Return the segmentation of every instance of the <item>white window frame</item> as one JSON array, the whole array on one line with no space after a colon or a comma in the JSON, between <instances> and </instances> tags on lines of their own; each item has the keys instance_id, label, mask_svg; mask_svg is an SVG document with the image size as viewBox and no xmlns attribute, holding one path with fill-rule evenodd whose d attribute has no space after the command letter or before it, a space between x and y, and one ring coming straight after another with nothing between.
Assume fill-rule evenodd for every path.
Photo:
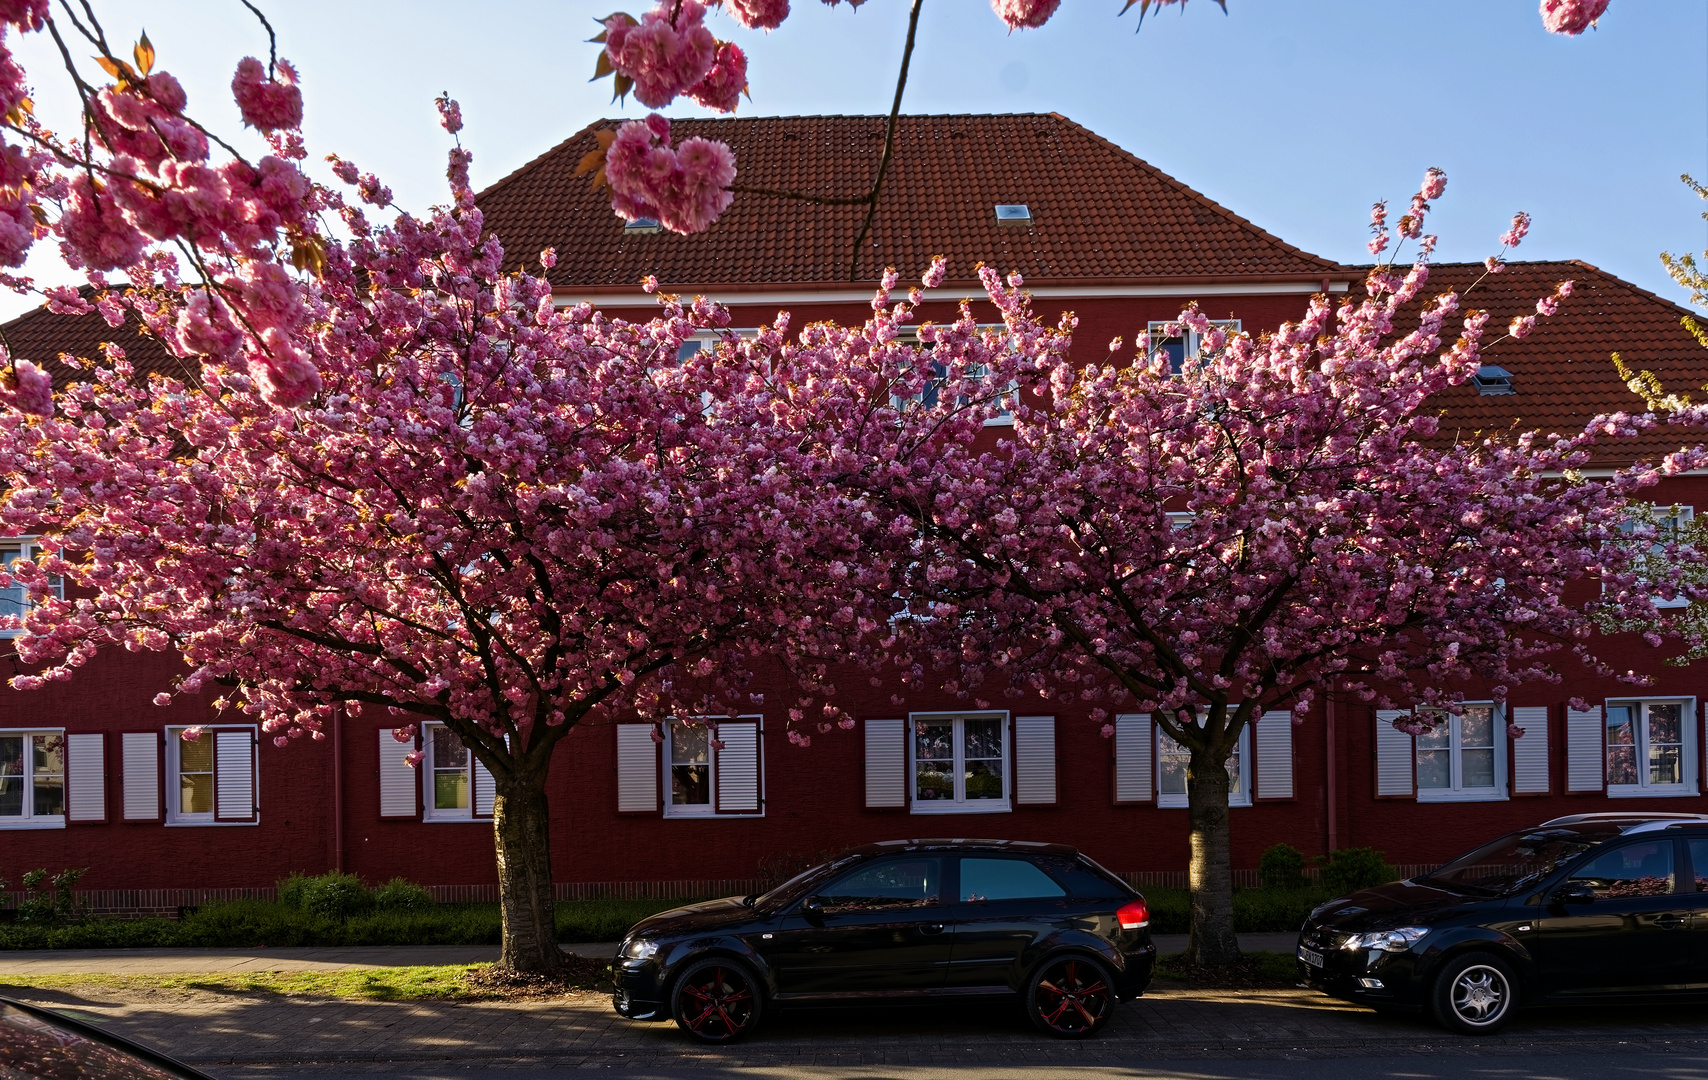
<instances>
[{"instance_id":1,"label":"white window frame","mask_svg":"<svg viewBox=\"0 0 1708 1080\"><path fill-rule=\"evenodd\" d=\"M15 551L20 558L34 559L41 549L41 545L35 542L35 537L23 537L0 540L0 558L10 562L10 557ZM63 600L64 590L63 579L56 575L52 575L53 589L55 596ZM16 638L25 632L21 628L0 629L0 639ZM25 590L23 585L17 585L0 590L0 601L13 602L13 598L4 595L16 589L21 593ZM31 606L27 598L20 596L16 601L20 607L20 615Z\"/></svg>"},{"instance_id":2,"label":"white window frame","mask_svg":"<svg viewBox=\"0 0 1708 1080\"><path fill-rule=\"evenodd\" d=\"M166 761L165 786L166 826L222 827L245 827L258 825L260 804L258 756L254 751L258 737L258 728L254 725L221 725L216 728L209 725L200 737L214 747L214 809L203 813L185 813L180 810L180 750L183 743L182 734L188 725L166 727ZM237 821L218 821L218 776L216 735L219 730L243 730L249 733L251 740L251 782L253 786L253 804L257 809L252 819Z\"/></svg>"},{"instance_id":3,"label":"white window frame","mask_svg":"<svg viewBox=\"0 0 1708 1080\"><path fill-rule=\"evenodd\" d=\"M1152 320L1146 325L1149 342L1148 355L1144 358L1147 362L1159 349L1162 341L1179 336L1184 343L1184 353L1180 371L1170 370L1171 378L1184 374L1187 363L1196 358L1202 346L1202 334L1183 326L1183 334L1171 335L1165 329L1173 320ZM1242 330L1241 319L1211 319L1210 325L1225 330L1230 336Z\"/></svg>"},{"instance_id":4,"label":"white window frame","mask_svg":"<svg viewBox=\"0 0 1708 1080\"><path fill-rule=\"evenodd\" d=\"M907 787L910 812L921 815L1003 813L1012 811L1014 795L1013 768L1013 744L1010 713L998 710L977 710L968 712L930 712L910 713L905 734L907 743ZM1000 772L1004 792L1000 799L965 799L965 720L983 720L998 719L1002 740L1002 763ZM955 796L951 799L922 800L918 798L917 743L916 724L922 721L931 722L953 721L953 769Z\"/></svg>"},{"instance_id":5,"label":"white window frame","mask_svg":"<svg viewBox=\"0 0 1708 1080\"><path fill-rule=\"evenodd\" d=\"M447 725L436 721L424 721L421 725L422 747L421 773L422 795L422 820L426 822L475 822L486 824L491 822L490 816L475 816L475 806L477 798L474 768L476 759L472 748L468 752L468 762L462 769L466 776L468 796L468 807L443 809L434 807L436 772L433 747L433 729L440 728L450 731Z\"/></svg>"},{"instance_id":6,"label":"white window frame","mask_svg":"<svg viewBox=\"0 0 1708 1080\"><path fill-rule=\"evenodd\" d=\"M1670 535L1673 539L1686 530L1694 518L1694 506L1682 504L1663 506L1656 504L1647 504L1659 534L1650 551L1651 556L1665 541L1669 534L1667 524L1671 521ZM1687 607L1691 601L1685 596L1680 595L1670 600L1655 598L1653 602L1657 609L1675 609ZM1632 523L1627 521L1622 530L1631 527Z\"/></svg>"},{"instance_id":7,"label":"white window frame","mask_svg":"<svg viewBox=\"0 0 1708 1080\"><path fill-rule=\"evenodd\" d=\"M1449 752L1451 786L1444 788L1425 788L1421 783L1421 770L1418 765L1418 754L1426 749L1413 737L1414 792L1417 802L1460 802L1505 801L1510 798L1507 782L1509 738L1504 735L1508 721L1506 708L1491 701L1463 702L1464 707L1491 707L1492 713L1494 764L1494 783L1492 787L1469 788L1463 785L1462 748L1462 716L1447 714L1443 719L1449 730Z\"/></svg>"},{"instance_id":8,"label":"white window frame","mask_svg":"<svg viewBox=\"0 0 1708 1080\"><path fill-rule=\"evenodd\" d=\"M22 814L18 816L0 816L0 830L58 829L66 826L65 802L67 757L64 746L65 732L62 728L10 728L0 729L0 737L23 737L25 741L22 759L23 797ZM61 778L62 801L60 815L34 815L33 752L33 736L59 737L62 741L61 756L62 767Z\"/></svg>"},{"instance_id":9,"label":"white window frame","mask_svg":"<svg viewBox=\"0 0 1708 1080\"><path fill-rule=\"evenodd\" d=\"M709 745L706 765L708 773L708 801L703 804L677 804L673 802L672 769L672 725L689 722L666 720L661 725L660 763L662 768L661 798L664 818L755 818L765 816L763 799L757 812L719 812L719 748ZM758 767L763 777L764 761L762 716L758 714L746 714L733 718L719 718L731 722L751 722L755 724L757 735L760 741ZM707 726L708 742L717 737Z\"/></svg>"},{"instance_id":10,"label":"white window frame","mask_svg":"<svg viewBox=\"0 0 1708 1080\"><path fill-rule=\"evenodd\" d=\"M1184 790L1178 793L1165 791L1163 785L1163 769L1165 758L1176 756L1185 749L1163 730L1160 724L1153 724L1154 732L1153 763L1157 808L1186 808L1189 804L1189 793ZM1249 721L1241 730L1230 759L1237 761L1239 767L1240 787L1237 791L1229 788L1229 807L1250 807L1253 802L1250 742L1251 726ZM1229 705L1230 711L1238 706Z\"/></svg>"},{"instance_id":11,"label":"white window frame","mask_svg":"<svg viewBox=\"0 0 1708 1080\"><path fill-rule=\"evenodd\" d=\"M1605 793L1610 798L1697 796L1698 735L1697 704L1695 697L1666 697L1625 698L1609 699L1603 704L1606 711L1618 706L1632 706L1639 709L1635 748L1638 780L1636 784L1613 784L1607 756L1611 745L1607 740L1607 711L1603 712L1602 753L1603 776L1607 778ZM1681 712L1681 782L1669 784L1651 784L1648 779L1648 710L1652 705L1678 704Z\"/></svg>"}]
</instances>

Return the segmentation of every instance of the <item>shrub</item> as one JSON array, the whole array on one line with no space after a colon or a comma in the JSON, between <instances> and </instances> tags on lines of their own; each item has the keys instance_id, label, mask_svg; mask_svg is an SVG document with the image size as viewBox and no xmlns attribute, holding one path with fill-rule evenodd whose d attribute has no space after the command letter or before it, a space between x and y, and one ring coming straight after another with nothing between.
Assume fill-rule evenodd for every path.
<instances>
[{"instance_id":1,"label":"shrub","mask_svg":"<svg viewBox=\"0 0 1708 1080\"><path fill-rule=\"evenodd\" d=\"M313 877L293 874L278 883L279 902L287 908L330 919L342 920L371 911L375 905L375 898L356 875L333 871Z\"/></svg>"},{"instance_id":2,"label":"shrub","mask_svg":"<svg viewBox=\"0 0 1708 1080\"><path fill-rule=\"evenodd\" d=\"M373 901L380 911L424 911L433 907L435 902L426 888L400 877L395 877L373 891Z\"/></svg>"},{"instance_id":3,"label":"shrub","mask_svg":"<svg viewBox=\"0 0 1708 1080\"><path fill-rule=\"evenodd\" d=\"M1265 889L1302 889L1307 883L1305 875L1306 859L1302 852L1286 843L1277 843L1263 852L1259 866L1259 880Z\"/></svg>"},{"instance_id":4,"label":"shrub","mask_svg":"<svg viewBox=\"0 0 1708 1080\"><path fill-rule=\"evenodd\" d=\"M82 921L88 917L87 905L74 894L73 887L88 871L87 867L75 869L68 868L50 878L45 867L23 873L21 882L27 894L17 905L14 918L20 923L59 925ZM6 881L0 878L0 893L6 888Z\"/></svg>"},{"instance_id":5,"label":"shrub","mask_svg":"<svg viewBox=\"0 0 1708 1080\"><path fill-rule=\"evenodd\" d=\"M1385 861L1383 853L1372 848L1364 847L1330 852L1323 861L1321 878L1323 885L1333 897L1387 883L1395 879L1395 871Z\"/></svg>"}]
</instances>

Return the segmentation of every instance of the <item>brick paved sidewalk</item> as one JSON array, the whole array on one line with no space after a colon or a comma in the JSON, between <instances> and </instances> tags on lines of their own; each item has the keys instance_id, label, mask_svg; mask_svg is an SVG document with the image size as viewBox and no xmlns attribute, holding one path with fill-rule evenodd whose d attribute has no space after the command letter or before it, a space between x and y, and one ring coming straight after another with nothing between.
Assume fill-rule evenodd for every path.
<instances>
[{"instance_id":1,"label":"brick paved sidewalk","mask_svg":"<svg viewBox=\"0 0 1708 1080\"><path fill-rule=\"evenodd\" d=\"M1302 990L1247 992L1162 990L1123 1007L1102 1037L1079 1044L1045 1039L1028 1027L1016 1008L994 1005L800 1011L771 1016L747 1043L714 1050L687 1043L672 1025L628 1022L615 1015L602 995L543 1002L368 1002L179 990L67 992L0 987L0 993L59 1008L202 1066L329 1062L426 1062L565 1068L593 1066L858 1067L941 1064L1119 1064L1154 1059L1232 1057L1351 1057L1421 1053L1516 1055L1576 1053L1619 1047L1708 1051L1708 1009L1633 1007L1526 1014L1501 1036L1485 1039L1456 1038L1418 1020L1385 1018Z\"/></svg>"}]
</instances>

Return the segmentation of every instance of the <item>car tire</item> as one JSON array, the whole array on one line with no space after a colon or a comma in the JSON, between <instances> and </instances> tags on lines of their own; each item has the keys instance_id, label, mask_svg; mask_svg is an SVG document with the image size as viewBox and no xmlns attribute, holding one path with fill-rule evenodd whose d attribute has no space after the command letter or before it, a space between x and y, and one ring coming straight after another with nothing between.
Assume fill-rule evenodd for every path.
<instances>
[{"instance_id":1,"label":"car tire","mask_svg":"<svg viewBox=\"0 0 1708 1080\"><path fill-rule=\"evenodd\" d=\"M763 995L758 981L744 964L727 958L707 958L692 964L674 981L670 999L671 1015L683 1032L697 1041L710 1044L729 1044L744 1038L757 1026L763 1012Z\"/></svg>"},{"instance_id":2,"label":"car tire","mask_svg":"<svg viewBox=\"0 0 1708 1080\"><path fill-rule=\"evenodd\" d=\"M1509 964L1489 952L1471 952L1452 958L1446 962L1435 979L1430 998L1431 1011L1438 1023L1452 1031L1468 1035L1487 1035L1498 1031L1513 1019L1519 1004L1517 977Z\"/></svg>"},{"instance_id":3,"label":"car tire","mask_svg":"<svg viewBox=\"0 0 1708 1080\"><path fill-rule=\"evenodd\" d=\"M1079 954L1055 956L1044 961L1028 978L1024 1000L1028 1015L1041 1031L1057 1038L1074 1039L1091 1037L1108 1024L1117 1002L1113 976L1104 963Z\"/></svg>"}]
</instances>

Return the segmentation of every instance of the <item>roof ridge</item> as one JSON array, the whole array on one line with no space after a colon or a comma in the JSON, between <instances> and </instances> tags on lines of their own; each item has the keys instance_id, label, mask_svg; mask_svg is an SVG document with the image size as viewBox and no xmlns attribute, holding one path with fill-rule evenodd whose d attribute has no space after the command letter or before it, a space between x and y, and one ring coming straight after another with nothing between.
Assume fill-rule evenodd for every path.
<instances>
[{"instance_id":1,"label":"roof ridge","mask_svg":"<svg viewBox=\"0 0 1708 1080\"><path fill-rule=\"evenodd\" d=\"M477 205L482 198L502 189L527 172L586 134L597 129L609 120L602 118L585 126L539 154L515 168L495 182L475 194L474 198Z\"/></svg>"}]
</instances>

